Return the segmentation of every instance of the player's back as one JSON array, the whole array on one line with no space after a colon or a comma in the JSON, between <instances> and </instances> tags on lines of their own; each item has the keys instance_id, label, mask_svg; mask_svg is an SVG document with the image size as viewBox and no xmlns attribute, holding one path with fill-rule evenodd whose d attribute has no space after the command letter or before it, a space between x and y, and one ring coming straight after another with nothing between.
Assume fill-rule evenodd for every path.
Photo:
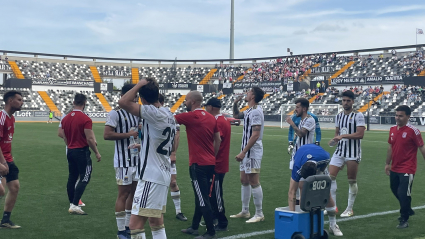
<instances>
[{"instance_id":1,"label":"player's back","mask_svg":"<svg viewBox=\"0 0 425 239\"><path fill-rule=\"evenodd\" d=\"M294 157L294 166L292 172L292 174L293 180L296 174L299 179L300 174L300 170L303 164L310 160L315 161L317 166L318 171L324 171L330 161L330 154L321 147L317 145L313 144L308 144L301 146L296 153Z\"/></svg>"},{"instance_id":2,"label":"player's back","mask_svg":"<svg viewBox=\"0 0 425 239\"><path fill-rule=\"evenodd\" d=\"M176 118L179 124L185 125L187 134L189 153L189 165L195 163L201 166L206 165L215 165L214 138L214 134L218 132L216 118L202 109L196 109L193 111L187 112L176 115Z\"/></svg>"},{"instance_id":3,"label":"player's back","mask_svg":"<svg viewBox=\"0 0 425 239\"><path fill-rule=\"evenodd\" d=\"M62 126L68 145L67 145L69 149L80 148L87 147L88 145L84 130L85 129L92 129L92 120L84 113L80 110L74 110L65 116L62 120Z\"/></svg>"},{"instance_id":4,"label":"player's back","mask_svg":"<svg viewBox=\"0 0 425 239\"><path fill-rule=\"evenodd\" d=\"M169 157L171 154L173 144L176 131L176 123L173 115L167 108L161 107L158 108L153 105L143 105L141 108L141 116L143 119L143 138L141 152L141 179L167 186L170 184L170 172L171 162Z\"/></svg>"},{"instance_id":5,"label":"player's back","mask_svg":"<svg viewBox=\"0 0 425 239\"><path fill-rule=\"evenodd\" d=\"M220 132L221 142L216 158L216 164L215 171L218 173L224 173L228 172L229 168L229 157L230 149L231 131L231 127L230 123L224 115L221 114L216 116L217 122L217 126Z\"/></svg>"}]
</instances>

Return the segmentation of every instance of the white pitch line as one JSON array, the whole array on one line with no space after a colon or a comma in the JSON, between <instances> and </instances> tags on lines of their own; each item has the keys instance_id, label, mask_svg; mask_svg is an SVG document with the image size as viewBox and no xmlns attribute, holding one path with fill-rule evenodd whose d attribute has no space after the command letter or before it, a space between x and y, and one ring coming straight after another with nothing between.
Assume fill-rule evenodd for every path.
<instances>
[{"instance_id":1,"label":"white pitch line","mask_svg":"<svg viewBox=\"0 0 425 239\"><path fill-rule=\"evenodd\" d=\"M390 210L392 211L387 211L362 215L350 217L348 218L338 219L337 222L342 222L360 219L368 218L376 216L388 215L389 214L397 213L400 211L398 210ZM270 230L267 230L241 234L225 237L220 238L222 239L232 239L247 238L255 236L269 234L274 233L274 229ZM425 209L425 205L421 206L413 207L412 209L416 210L421 209ZM324 224L328 224L330 222L326 221L325 220Z\"/></svg>"}]
</instances>

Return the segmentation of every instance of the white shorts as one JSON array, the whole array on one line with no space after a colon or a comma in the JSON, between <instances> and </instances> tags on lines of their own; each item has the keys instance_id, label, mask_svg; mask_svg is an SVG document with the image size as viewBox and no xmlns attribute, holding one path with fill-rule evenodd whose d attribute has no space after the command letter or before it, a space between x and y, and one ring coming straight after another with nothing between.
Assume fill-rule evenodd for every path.
<instances>
[{"instance_id":1,"label":"white shorts","mask_svg":"<svg viewBox=\"0 0 425 239\"><path fill-rule=\"evenodd\" d=\"M177 175L176 163L175 165L175 163L171 163L171 165L170 169L171 175Z\"/></svg>"},{"instance_id":2,"label":"white shorts","mask_svg":"<svg viewBox=\"0 0 425 239\"><path fill-rule=\"evenodd\" d=\"M336 166L341 168L341 167L345 165L346 161L357 161L355 162L360 163L361 159L360 157L356 158L351 158L340 156L333 154L333 155L329 164L330 165Z\"/></svg>"},{"instance_id":3,"label":"white shorts","mask_svg":"<svg viewBox=\"0 0 425 239\"><path fill-rule=\"evenodd\" d=\"M169 187L160 184L149 182L150 181L139 180L134 196L132 209L131 214L146 217L162 218L161 217L166 211L166 206L168 191Z\"/></svg>"},{"instance_id":4,"label":"white shorts","mask_svg":"<svg viewBox=\"0 0 425 239\"><path fill-rule=\"evenodd\" d=\"M289 169L292 170L293 169L294 161L292 156L289 163Z\"/></svg>"},{"instance_id":5,"label":"white shorts","mask_svg":"<svg viewBox=\"0 0 425 239\"><path fill-rule=\"evenodd\" d=\"M139 179L139 171L137 166L133 166L135 167L115 167L116 179L117 185L131 185L134 181L138 181Z\"/></svg>"},{"instance_id":6,"label":"white shorts","mask_svg":"<svg viewBox=\"0 0 425 239\"><path fill-rule=\"evenodd\" d=\"M244 171L247 174L256 173L260 173L261 163L261 159L247 158L245 157L241 163L240 161L240 171Z\"/></svg>"}]
</instances>

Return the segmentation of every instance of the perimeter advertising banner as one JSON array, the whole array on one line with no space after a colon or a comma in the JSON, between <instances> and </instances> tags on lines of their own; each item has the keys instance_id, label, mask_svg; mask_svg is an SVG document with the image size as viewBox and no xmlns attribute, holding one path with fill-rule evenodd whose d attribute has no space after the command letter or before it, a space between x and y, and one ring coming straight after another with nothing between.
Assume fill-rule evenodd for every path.
<instances>
[{"instance_id":1,"label":"perimeter advertising banner","mask_svg":"<svg viewBox=\"0 0 425 239\"><path fill-rule=\"evenodd\" d=\"M35 85L44 85L63 86L76 86L89 87L93 87L94 83L94 81L90 81L70 80L62 80L50 78L44 78L42 79L32 79L32 84Z\"/></svg>"},{"instance_id":2,"label":"perimeter advertising banner","mask_svg":"<svg viewBox=\"0 0 425 239\"><path fill-rule=\"evenodd\" d=\"M364 77L344 78L335 78L331 80L331 85L361 85L382 84L394 84L403 83L403 76L380 76L378 77Z\"/></svg>"},{"instance_id":3,"label":"perimeter advertising banner","mask_svg":"<svg viewBox=\"0 0 425 239\"><path fill-rule=\"evenodd\" d=\"M23 118L38 117L43 117L48 118L49 114L49 111L17 111L19 112L15 112L14 116L17 117ZM108 114L108 112L83 112L91 118L106 118Z\"/></svg>"},{"instance_id":4,"label":"perimeter advertising banner","mask_svg":"<svg viewBox=\"0 0 425 239\"><path fill-rule=\"evenodd\" d=\"M280 88L281 85L282 87L282 81L273 81L269 82L237 82L233 84L233 88L236 89L241 89L248 90L255 86L262 88L265 92L274 92L275 88Z\"/></svg>"}]
</instances>

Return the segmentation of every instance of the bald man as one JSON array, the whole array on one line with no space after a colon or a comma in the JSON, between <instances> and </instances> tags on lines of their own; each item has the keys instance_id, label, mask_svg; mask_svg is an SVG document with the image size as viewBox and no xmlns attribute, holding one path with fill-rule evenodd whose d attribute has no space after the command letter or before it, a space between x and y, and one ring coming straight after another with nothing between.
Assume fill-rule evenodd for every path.
<instances>
[{"instance_id":1,"label":"bald man","mask_svg":"<svg viewBox=\"0 0 425 239\"><path fill-rule=\"evenodd\" d=\"M182 230L183 233L196 236L199 235L198 228L202 217L204 217L205 223L208 231L203 235L195 237L199 239L210 238L216 238L213 222L213 214L210 202L209 195L215 167L216 156L220 146L221 140L215 117L201 108L203 98L200 92L194 90L188 94L184 103L188 112L179 114L175 116L177 123L182 124L186 126L189 151L189 170L195 197L195 210L191 227Z\"/></svg>"}]
</instances>

